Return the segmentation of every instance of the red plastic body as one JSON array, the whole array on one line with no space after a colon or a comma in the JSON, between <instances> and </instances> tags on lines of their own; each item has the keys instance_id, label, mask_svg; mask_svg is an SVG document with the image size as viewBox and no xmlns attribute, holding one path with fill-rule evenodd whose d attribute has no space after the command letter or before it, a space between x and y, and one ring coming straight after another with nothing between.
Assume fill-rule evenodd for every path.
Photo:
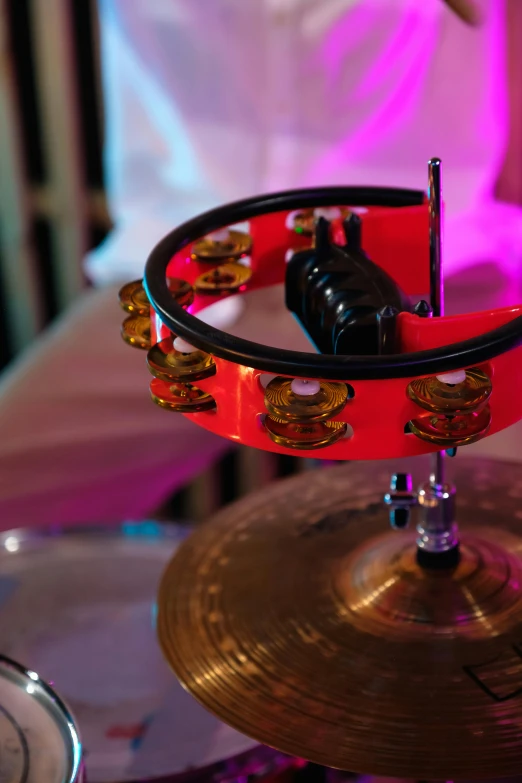
<instances>
[{"instance_id":1,"label":"red plastic body","mask_svg":"<svg viewBox=\"0 0 522 783\"><path fill-rule=\"evenodd\" d=\"M435 451L439 449L403 431L409 420L429 415L408 398L407 388L414 377L375 381L353 381L348 377L344 380L354 388L355 395L332 421L348 422L353 433L334 444L320 449L301 451L275 445L262 425L265 416L264 393L259 377L266 373L214 357L217 370L213 377L197 382L198 387L210 393L216 401L216 410L186 415L200 426L229 439L249 446L278 453L335 460L363 460L407 457ZM428 206L397 209L369 208L362 216L362 246L372 260L386 270L408 295L421 294L429 291ZM522 314L522 307L511 307L497 310L449 317L424 319L408 313L399 315L399 335L401 351L405 353L443 346L485 333ZM252 277L241 290L250 290L284 282L285 256L287 249L310 246L310 238L297 234L286 226L287 212L279 212L253 219L250 224L253 247L251 258ZM503 354L481 366L492 381L493 389L490 400L491 424L488 434L492 434L522 419L522 347ZM212 265L191 261L189 249L176 255L169 266L168 275L192 282ZM190 311L195 313L222 297L197 295ZM154 316L153 321L153 339L161 339L170 333Z\"/></svg>"}]
</instances>

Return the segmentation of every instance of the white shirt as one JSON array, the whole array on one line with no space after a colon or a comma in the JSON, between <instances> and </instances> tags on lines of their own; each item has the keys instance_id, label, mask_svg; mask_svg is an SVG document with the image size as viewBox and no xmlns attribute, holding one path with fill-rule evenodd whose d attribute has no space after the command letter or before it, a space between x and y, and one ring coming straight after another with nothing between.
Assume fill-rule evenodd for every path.
<instances>
[{"instance_id":1,"label":"white shirt","mask_svg":"<svg viewBox=\"0 0 522 783\"><path fill-rule=\"evenodd\" d=\"M486 22L480 29L467 28L438 0L99 0L102 31L102 55L106 108L106 167L110 205L117 226L111 237L87 261L88 275L99 284L140 276L149 250L167 231L198 212L227 201L272 190L324 184L370 184L425 188L428 157L438 155L443 159L446 209L446 265L451 270L476 261L503 259L516 242L522 247L522 218L517 208L493 204L493 190L507 138L508 119L504 57L504 0L485 0Z\"/></svg>"}]
</instances>

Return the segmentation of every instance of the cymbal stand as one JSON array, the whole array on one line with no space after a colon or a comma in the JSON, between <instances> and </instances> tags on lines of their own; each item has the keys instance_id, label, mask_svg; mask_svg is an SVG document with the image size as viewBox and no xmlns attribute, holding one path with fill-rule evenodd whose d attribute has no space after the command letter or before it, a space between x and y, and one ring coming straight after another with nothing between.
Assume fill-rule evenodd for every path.
<instances>
[{"instance_id":1,"label":"cymbal stand","mask_svg":"<svg viewBox=\"0 0 522 783\"><path fill-rule=\"evenodd\" d=\"M412 489L412 480L409 474L394 474L391 479L390 490L385 496L385 503L390 506L390 524L396 529L404 529L409 523L411 507L419 507L420 519L417 525L418 563L427 567L452 567L458 563L459 555L459 543L457 526L455 521L456 495L455 487L445 481L445 452L438 452L432 456L432 468L429 482L422 485L415 493ZM429 237L430 259L430 289L431 307L434 317L441 317L444 312L444 282L442 256L442 189L441 160L434 158L429 161ZM456 453L452 450L451 457Z\"/></svg>"}]
</instances>

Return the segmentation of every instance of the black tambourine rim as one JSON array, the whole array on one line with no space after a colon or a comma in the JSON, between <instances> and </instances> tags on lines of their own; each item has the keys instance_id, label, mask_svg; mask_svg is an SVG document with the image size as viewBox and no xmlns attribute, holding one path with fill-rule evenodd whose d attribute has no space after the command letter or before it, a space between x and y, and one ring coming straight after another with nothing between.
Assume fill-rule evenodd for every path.
<instances>
[{"instance_id":1,"label":"black tambourine rim","mask_svg":"<svg viewBox=\"0 0 522 783\"><path fill-rule=\"evenodd\" d=\"M261 215L273 212L342 205L351 206L412 207L425 203L425 192L394 188L360 187L326 187L321 188L292 190L240 200L208 211L184 223L164 237L153 249L146 264L144 285L151 304L160 319L173 333L182 337L199 349L231 362L274 374L336 380L379 380L437 374L483 363L522 344L522 316L518 316L508 323L477 337L438 348L410 353L380 356L353 356L307 353L270 347L234 336L208 325L189 313L173 299L166 282L166 271L172 257L189 244L203 236L224 226L242 222Z\"/></svg>"}]
</instances>

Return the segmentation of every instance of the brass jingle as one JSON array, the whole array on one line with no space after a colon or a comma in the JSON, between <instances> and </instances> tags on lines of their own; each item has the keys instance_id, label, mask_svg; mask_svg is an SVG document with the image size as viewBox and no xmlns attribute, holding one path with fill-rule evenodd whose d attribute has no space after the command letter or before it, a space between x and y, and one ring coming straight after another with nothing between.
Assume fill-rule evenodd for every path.
<instances>
[{"instance_id":1,"label":"brass jingle","mask_svg":"<svg viewBox=\"0 0 522 783\"><path fill-rule=\"evenodd\" d=\"M149 317L144 317L136 315L131 315L122 322L121 335L124 341L133 347L145 350L151 348L151 321Z\"/></svg>"},{"instance_id":2,"label":"brass jingle","mask_svg":"<svg viewBox=\"0 0 522 783\"><path fill-rule=\"evenodd\" d=\"M150 314L150 302L145 291L142 279L125 284L120 290L118 296L120 305L124 311L132 315L147 316ZM191 304L194 298L194 292L191 285L187 282L178 278L168 278L167 283L172 296L183 306L187 306Z\"/></svg>"},{"instance_id":3,"label":"brass jingle","mask_svg":"<svg viewBox=\"0 0 522 783\"><path fill-rule=\"evenodd\" d=\"M206 392L190 384L175 383L168 387L165 387L162 381L156 379L151 382L150 389L152 399L155 404L164 409L181 413L195 413L210 410L216 407L215 399Z\"/></svg>"},{"instance_id":4,"label":"brass jingle","mask_svg":"<svg viewBox=\"0 0 522 783\"><path fill-rule=\"evenodd\" d=\"M187 281L177 278L168 277L167 280L168 287L170 292L173 297L181 306L186 307L190 306L194 299L194 289Z\"/></svg>"},{"instance_id":5,"label":"brass jingle","mask_svg":"<svg viewBox=\"0 0 522 783\"><path fill-rule=\"evenodd\" d=\"M266 416L264 424L268 434L272 441L281 446L292 449L303 450L317 449L329 446L341 439L347 431L347 425L342 422L307 422L299 423L286 421L270 416Z\"/></svg>"},{"instance_id":6,"label":"brass jingle","mask_svg":"<svg viewBox=\"0 0 522 783\"><path fill-rule=\"evenodd\" d=\"M123 310L130 314L141 316L148 316L150 313L150 303L141 280L137 280L128 283L121 288L118 294L119 303Z\"/></svg>"},{"instance_id":7,"label":"brass jingle","mask_svg":"<svg viewBox=\"0 0 522 783\"><path fill-rule=\"evenodd\" d=\"M466 369L466 379L460 383L452 385L442 382L435 377L417 379L411 382L408 386L407 392L410 399L424 409L432 413L457 415L477 411L486 404L491 394L492 386L490 379L483 371L477 368Z\"/></svg>"},{"instance_id":8,"label":"brass jingle","mask_svg":"<svg viewBox=\"0 0 522 783\"><path fill-rule=\"evenodd\" d=\"M218 260L232 259L235 260L246 254L250 253L252 246L252 239L249 234L235 230L230 230L228 239L224 241L217 241L207 237L202 238L193 245L191 256L192 260L214 262Z\"/></svg>"},{"instance_id":9,"label":"brass jingle","mask_svg":"<svg viewBox=\"0 0 522 783\"><path fill-rule=\"evenodd\" d=\"M168 382L193 381L205 379L215 374L216 367L211 354L198 350L188 353L183 353L174 349L172 337L168 337L150 348L147 357L147 366L152 375L160 380Z\"/></svg>"},{"instance_id":10,"label":"brass jingle","mask_svg":"<svg viewBox=\"0 0 522 783\"><path fill-rule=\"evenodd\" d=\"M296 213L293 222L293 229L295 233L307 236L313 236L315 229L316 219L314 213L314 208L307 208ZM347 207L339 207L341 214L341 219L344 220L352 213Z\"/></svg>"},{"instance_id":11,"label":"brass jingle","mask_svg":"<svg viewBox=\"0 0 522 783\"><path fill-rule=\"evenodd\" d=\"M217 267L199 276L194 283L194 287L198 293L203 293L230 292L236 290L246 283L250 278L252 273L250 268L238 263L230 262Z\"/></svg>"},{"instance_id":12,"label":"brass jingle","mask_svg":"<svg viewBox=\"0 0 522 783\"><path fill-rule=\"evenodd\" d=\"M294 393L291 387L292 379L284 377L276 377L270 381L265 390L265 406L270 414L285 421L294 421L300 423L315 422L327 420L341 412L348 399L348 389L344 383L320 381L320 389L316 394L307 396Z\"/></svg>"},{"instance_id":13,"label":"brass jingle","mask_svg":"<svg viewBox=\"0 0 522 783\"><path fill-rule=\"evenodd\" d=\"M460 416L440 417L435 415L418 418L409 422L410 431L423 441L446 448L458 447L470 444L482 438L488 431L491 421L491 413L488 405L480 411Z\"/></svg>"}]
</instances>

